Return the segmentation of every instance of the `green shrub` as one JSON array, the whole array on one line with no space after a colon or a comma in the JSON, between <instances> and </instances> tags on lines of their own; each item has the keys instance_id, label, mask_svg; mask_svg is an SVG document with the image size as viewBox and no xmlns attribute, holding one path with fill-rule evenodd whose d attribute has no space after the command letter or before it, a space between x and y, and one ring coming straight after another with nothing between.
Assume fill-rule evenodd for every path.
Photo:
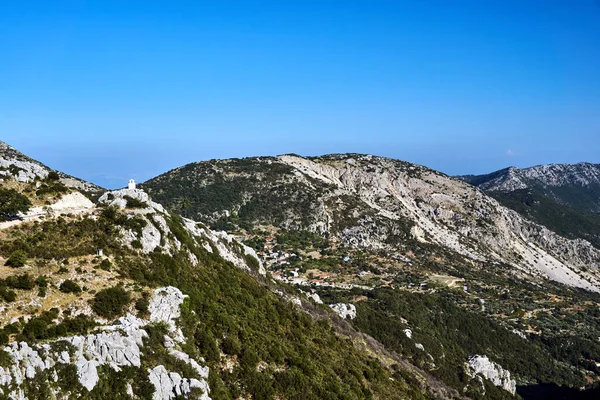
<instances>
[{"instance_id":1,"label":"green shrub","mask_svg":"<svg viewBox=\"0 0 600 400\"><path fill-rule=\"evenodd\" d=\"M12 276L6 279L6 284L10 287L16 289L26 290L30 290L35 287L35 283L31 275L27 274L24 274L16 276Z\"/></svg>"},{"instance_id":2,"label":"green shrub","mask_svg":"<svg viewBox=\"0 0 600 400\"><path fill-rule=\"evenodd\" d=\"M47 176L47 178L46 179L50 181L58 181L60 178L59 174L55 171L51 171Z\"/></svg>"},{"instance_id":3,"label":"green shrub","mask_svg":"<svg viewBox=\"0 0 600 400\"><path fill-rule=\"evenodd\" d=\"M108 259L104 259L99 265L99 268L106 271L110 271L112 265L110 261Z\"/></svg>"},{"instance_id":4,"label":"green shrub","mask_svg":"<svg viewBox=\"0 0 600 400\"><path fill-rule=\"evenodd\" d=\"M149 206L144 202L140 200L127 195L126 195L122 197L127 201L126 206L126 208L132 208L130 209L141 208L145 208Z\"/></svg>"},{"instance_id":5,"label":"green shrub","mask_svg":"<svg viewBox=\"0 0 600 400\"><path fill-rule=\"evenodd\" d=\"M64 293L78 293L82 292L82 290L80 286L75 282L71 280L67 279L60 286L60 291Z\"/></svg>"},{"instance_id":6,"label":"green shrub","mask_svg":"<svg viewBox=\"0 0 600 400\"><path fill-rule=\"evenodd\" d=\"M225 354L233 355L238 354L241 352L241 343L237 337L229 336L227 336L227 337L223 339L221 346Z\"/></svg>"},{"instance_id":7,"label":"green shrub","mask_svg":"<svg viewBox=\"0 0 600 400\"><path fill-rule=\"evenodd\" d=\"M131 301L130 294L123 288L119 286L108 288L97 292L91 303L91 306L94 312L100 316L111 319L121 314Z\"/></svg>"},{"instance_id":8,"label":"green shrub","mask_svg":"<svg viewBox=\"0 0 600 400\"><path fill-rule=\"evenodd\" d=\"M0 297L7 302L12 302L16 300L16 295L15 291L11 290L9 290L5 287L4 286L0 286Z\"/></svg>"},{"instance_id":9,"label":"green shrub","mask_svg":"<svg viewBox=\"0 0 600 400\"><path fill-rule=\"evenodd\" d=\"M25 265L27 261L27 254L22 250L16 250L11 253L11 254L5 263L5 265L17 268L21 267Z\"/></svg>"},{"instance_id":10,"label":"green shrub","mask_svg":"<svg viewBox=\"0 0 600 400\"><path fill-rule=\"evenodd\" d=\"M149 309L149 301L146 297L142 297L136 301L135 306L136 309L142 317L148 313Z\"/></svg>"},{"instance_id":11,"label":"green shrub","mask_svg":"<svg viewBox=\"0 0 600 400\"><path fill-rule=\"evenodd\" d=\"M31 206L31 203L27 197L19 193L15 189L10 189L0 188L0 221L5 221L11 219L13 215L19 212L27 212Z\"/></svg>"}]
</instances>

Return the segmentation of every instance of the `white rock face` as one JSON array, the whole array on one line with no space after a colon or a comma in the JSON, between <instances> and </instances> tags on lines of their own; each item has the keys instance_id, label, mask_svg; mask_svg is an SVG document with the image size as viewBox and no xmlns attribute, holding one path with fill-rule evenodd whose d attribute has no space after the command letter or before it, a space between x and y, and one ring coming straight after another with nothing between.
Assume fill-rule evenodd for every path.
<instances>
[{"instance_id":1,"label":"white rock face","mask_svg":"<svg viewBox=\"0 0 600 400\"><path fill-rule=\"evenodd\" d=\"M72 345L75 351L72 358L68 351L54 352L49 344L31 347L25 342L11 344L3 349L12 357L14 364L9 368L0 368L0 386L21 385L25 380L34 378L37 370L47 370L53 368L57 363L66 364L74 364L77 368L77 376L81 385L91 392L99 381L98 367L106 365L118 372L124 366L141 367L143 338L147 336L144 326L149 322L163 322L169 325L171 333L176 341L184 341L182 333L175 323L180 314L180 307L185 297L178 288L166 287L155 290L149 306L150 316L149 321L140 319L130 314L120 318L116 324L104 327L101 332L82 336L74 336L61 339ZM168 373L163 367L149 371L151 380L157 388L154 399L171 399L178 395L184 396L190 393L194 387L203 390L202 400L209 400L209 387L207 382L209 371L208 367L203 367L186 353L174 349L175 344L171 343L169 351L170 355L187 363L196 371L201 379L186 379L175 373ZM15 391L15 396L22 395L22 391Z\"/></svg>"},{"instance_id":2,"label":"white rock face","mask_svg":"<svg viewBox=\"0 0 600 400\"><path fill-rule=\"evenodd\" d=\"M180 328L177 328L176 321L180 316L180 307L186 297L180 290L174 287L167 287L156 289L149 305L150 318L150 322L163 322L168 324L170 331L174 336L176 341L183 342L184 338Z\"/></svg>"},{"instance_id":3,"label":"white rock face","mask_svg":"<svg viewBox=\"0 0 600 400\"><path fill-rule=\"evenodd\" d=\"M87 210L95 208L94 203L82 194L78 192L73 192L65 195L59 200L55 203L49 207L55 211Z\"/></svg>"},{"instance_id":4,"label":"white rock face","mask_svg":"<svg viewBox=\"0 0 600 400\"><path fill-rule=\"evenodd\" d=\"M33 162L21 160L19 160L12 158L6 158L0 157L0 167L8 168L12 165L20 169L14 177L15 180L21 182L30 182L38 178L42 179L46 178L49 172L47 168Z\"/></svg>"},{"instance_id":5,"label":"white rock face","mask_svg":"<svg viewBox=\"0 0 600 400\"><path fill-rule=\"evenodd\" d=\"M478 374L480 374L490 381L496 386L500 387L508 391L514 395L516 391L516 381L512 379L510 372L504 369L496 363L490 360L485 356L475 355L469 359L466 368L467 374L473 378Z\"/></svg>"},{"instance_id":6,"label":"white rock face","mask_svg":"<svg viewBox=\"0 0 600 400\"><path fill-rule=\"evenodd\" d=\"M536 185L547 187L555 187L575 185L585 186L593 184L600 184L600 165L588 163L579 163L577 164L554 164L542 165L521 169L514 167L510 167L502 174L481 184L480 187L487 190L502 191L512 191L518 189L524 189Z\"/></svg>"},{"instance_id":7,"label":"white rock face","mask_svg":"<svg viewBox=\"0 0 600 400\"><path fill-rule=\"evenodd\" d=\"M166 213L166 211L162 205L152 201L147 193L140 189L122 189L104 193L99 199L98 201L109 205L110 206L116 206L120 208L126 208L127 200L123 197L128 196L148 204L148 208L135 211L139 213L157 212Z\"/></svg>"},{"instance_id":8,"label":"white rock face","mask_svg":"<svg viewBox=\"0 0 600 400\"><path fill-rule=\"evenodd\" d=\"M340 240L353 247L362 246L377 249L389 247L386 241L399 220L413 225L410 234L418 240L434 243L448 248L476 261L496 261L509 264L537 279L546 278L569 285L600 292L600 252L585 240L568 240L543 227L525 219L517 213L502 206L495 200L472 186L426 168L384 158L358 155L350 159L330 157L323 162L295 156L279 156L278 160L296 169L299 181L302 175L335 186L331 193L315 201L322 203L325 208L321 222L328 222L325 231L331 231L332 215L335 205L326 205L327 196L335 198L346 195L353 197L363 202L363 206L376 213L364 217L354 226L345 228L339 235ZM318 231L316 224L311 230ZM308 178L303 183L310 184Z\"/></svg>"},{"instance_id":9,"label":"white rock face","mask_svg":"<svg viewBox=\"0 0 600 400\"><path fill-rule=\"evenodd\" d=\"M406 336L410 339L412 339L412 330L410 329L405 329L404 332Z\"/></svg>"},{"instance_id":10,"label":"white rock face","mask_svg":"<svg viewBox=\"0 0 600 400\"><path fill-rule=\"evenodd\" d=\"M338 304L333 304L329 306L343 319L347 319L345 318L348 317L353 320L356 316L356 309L355 305L351 304L341 303L336 303Z\"/></svg>"},{"instance_id":11,"label":"white rock face","mask_svg":"<svg viewBox=\"0 0 600 400\"><path fill-rule=\"evenodd\" d=\"M224 232L217 232L207 229L206 229L194 221L183 217L184 226L195 236L200 238L205 237L213 243L217 249L221 257L232 263L239 268L249 271L250 269L242 256L239 252L254 257L258 262L260 275L266 275L266 270L263 265L262 262L253 249L243 244L236 241L234 237ZM212 248L206 244L205 248L212 253ZM238 247L239 253L233 250L234 245Z\"/></svg>"},{"instance_id":12,"label":"white rock face","mask_svg":"<svg viewBox=\"0 0 600 400\"><path fill-rule=\"evenodd\" d=\"M155 392L153 396L153 400L167 400L172 399L178 396L187 396L195 387L204 391L200 399L203 400L210 400L207 390L208 388L205 381L204 383L196 379L191 379L183 378L177 373L169 373L163 365L159 365L150 371L149 369L149 380L155 387Z\"/></svg>"},{"instance_id":13,"label":"white rock face","mask_svg":"<svg viewBox=\"0 0 600 400\"><path fill-rule=\"evenodd\" d=\"M312 299L315 303L319 304L323 304L323 302L318 294L319 293L303 292L307 297Z\"/></svg>"}]
</instances>

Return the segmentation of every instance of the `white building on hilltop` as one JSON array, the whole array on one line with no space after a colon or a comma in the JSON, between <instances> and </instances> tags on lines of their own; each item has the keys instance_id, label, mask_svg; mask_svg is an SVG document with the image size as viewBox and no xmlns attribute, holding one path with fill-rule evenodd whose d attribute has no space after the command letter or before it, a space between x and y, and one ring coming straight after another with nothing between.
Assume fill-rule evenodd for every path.
<instances>
[{"instance_id":1,"label":"white building on hilltop","mask_svg":"<svg viewBox=\"0 0 600 400\"><path fill-rule=\"evenodd\" d=\"M130 179L128 185L128 189L132 190L136 189L136 185L134 179Z\"/></svg>"}]
</instances>

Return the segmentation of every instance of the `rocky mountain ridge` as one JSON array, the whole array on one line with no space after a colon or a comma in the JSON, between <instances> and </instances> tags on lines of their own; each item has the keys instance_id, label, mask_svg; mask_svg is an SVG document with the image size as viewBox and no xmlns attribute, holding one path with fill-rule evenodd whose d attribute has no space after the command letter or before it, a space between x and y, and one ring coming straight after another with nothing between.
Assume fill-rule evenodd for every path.
<instances>
[{"instance_id":1,"label":"rocky mountain ridge","mask_svg":"<svg viewBox=\"0 0 600 400\"><path fill-rule=\"evenodd\" d=\"M600 185L600 164L583 162L575 164L551 164L541 165L525 168L519 168L512 166L508 168L484 175L471 175L461 176L460 178L477 186L485 190L496 191L512 191L518 189L523 189L535 186L541 186L547 188L575 185L581 186Z\"/></svg>"},{"instance_id":2,"label":"rocky mountain ridge","mask_svg":"<svg viewBox=\"0 0 600 400\"><path fill-rule=\"evenodd\" d=\"M554 164L542 165L526 168L511 167L484 175L474 175L460 176L459 178L489 192L506 193L527 189L536 191L559 203L587 212L600 213L600 164L582 162L575 164Z\"/></svg>"},{"instance_id":3,"label":"rocky mountain ridge","mask_svg":"<svg viewBox=\"0 0 600 400\"><path fill-rule=\"evenodd\" d=\"M48 177L50 172L55 172L58 176L61 183L68 187L87 192L96 192L103 189L96 185L82 180L61 172L53 170L40 162L25 155L4 142L0 141L0 179L7 179L2 176L6 176L19 182L30 182L36 180L42 180Z\"/></svg>"},{"instance_id":4,"label":"rocky mountain ridge","mask_svg":"<svg viewBox=\"0 0 600 400\"><path fill-rule=\"evenodd\" d=\"M367 155L348 154L306 158L293 155L255 159L213 161L185 166L148 181L143 185L151 194L172 207L183 198L169 197L166 192L186 193L185 185L198 192L205 193L204 202L211 203L211 190L232 182L231 196L237 197L221 208L216 207L201 215L193 213L193 206L179 208L181 212L210 223L233 214L244 223L269 223L288 229L305 229L334 237L345 245L379 249L397 249L396 244L411 239L425 243L432 243L454 251L474 261L495 261L516 267L519 272L547 278L570 285L596 291L600 290L599 274L600 252L584 240L568 240L504 207L481 191L463 182L426 168L395 160ZM265 209L264 197L269 189L281 209L274 215Z\"/></svg>"}]
</instances>

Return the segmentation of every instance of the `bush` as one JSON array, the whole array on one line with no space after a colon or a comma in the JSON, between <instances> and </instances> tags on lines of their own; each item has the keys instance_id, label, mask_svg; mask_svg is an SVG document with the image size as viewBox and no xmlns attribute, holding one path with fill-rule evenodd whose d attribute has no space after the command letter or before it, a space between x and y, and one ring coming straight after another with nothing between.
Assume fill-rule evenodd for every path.
<instances>
[{"instance_id":1,"label":"bush","mask_svg":"<svg viewBox=\"0 0 600 400\"><path fill-rule=\"evenodd\" d=\"M17 296L16 295L15 291L11 290L7 290L5 286L0 286L0 297L7 302L11 302L15 301Z\"/></svg>"},{"instance_id":2,"label":"bush","mask_svg":"<svg viewBox=\"0 0 600 400\"><path fill-rule=\"evenodd\" d=\"M6 284L10 287L16 289L26 290L30 290L35 287L35 283L31 275L27 274L24 274L16 276L12 276L6 279Z\"/></svg>"},{"instance_id":3,"label":"bush","mask_svg":"<svg viewBox=\"0 0 600 400\"><path fill-rule=\"evenodd\" d=\"M22 250L16 250L11 253L11 254L7 260L5 264L5 265L17 268L21 267L25 265L27 261L27 254Z\"/></svg>"},{"instance_id":4,"label":"bush","mask_svg":"<svg viewBox=\"0 0 600 400\"><path fill-rule=\"evenodd\" d=\"M142 317L148 313L149 309L149 301L146 297L142 297L136 301L135 306L136 309Z\"/></svg>"},{"instance_id":5,"label":"bush","mask_svg":"<svg viewBox=\"0 0 600 400\"><path fill-rule=\"evenodd\" d=\"M223 351L225 354L232 355L239 354L241 351L241 343L237 337L227 336L227 337L223 339L222 346Z\"/></svg>"},{"instance_id":6,"label":"bush","mask_svg":"<svg viewBox=\"0 0 600 400\"><path fill-rule=\"evenodd\" d=\"M4 221L12 219L19 212L27 212L31 206L31 203L27 197L19 193L15 189L10 189L0 188L0 221Z\"/></svg>"},{"instance_id":7,"label":"bush","mask_svg":"<svg viewBox=\"0 0 600 400\"><path fill-rule=\"evenodd\" d=\"M126 290L119 286L108 288L97 292L91 303L91 306L94 312L100 316L111 319L121 314L130 302L130 295Z\"/></svg>"},{"instance_id":8,"label":"bush","mask_svg":"<svg viewBox=\"0 0 600 400\"><path fill-rule=\"evenodd\" d=\"M112 265L110 261L108 259L104 259L99 265L99 268L106 271L110 271Z\"/></svg>"},{"instance_id":9,"label":"bush","mask_svg":"<svg viewBox=\"0 0 600 400\"><path fill-rule=\"evenodd\" d=\"M75 282L67 279L60 286L60 291L64 293L80 293L82 290L80 286Z\"/></svg>"},{"instance_id":10,"label":"bush","mask_svg":"<svg viewBox=\"0 0 600 400\"><path fill-rule=\"evenodd\" d=\"M123 196L123 197L126 201L126 208L145 208L149 206L144 202L140 200L127 195Z\"/></svg>"},{"instance_id":11,"label":"bush","mask_svg":"<svg viewBox=\"0 0 600 400\"><path fill-rule=\"evenodd\" d=\"M60 178L59 174L55 171L51 171L47 176L47 180L54 181L58 181Z\"/></svg>"}]
</instances>

